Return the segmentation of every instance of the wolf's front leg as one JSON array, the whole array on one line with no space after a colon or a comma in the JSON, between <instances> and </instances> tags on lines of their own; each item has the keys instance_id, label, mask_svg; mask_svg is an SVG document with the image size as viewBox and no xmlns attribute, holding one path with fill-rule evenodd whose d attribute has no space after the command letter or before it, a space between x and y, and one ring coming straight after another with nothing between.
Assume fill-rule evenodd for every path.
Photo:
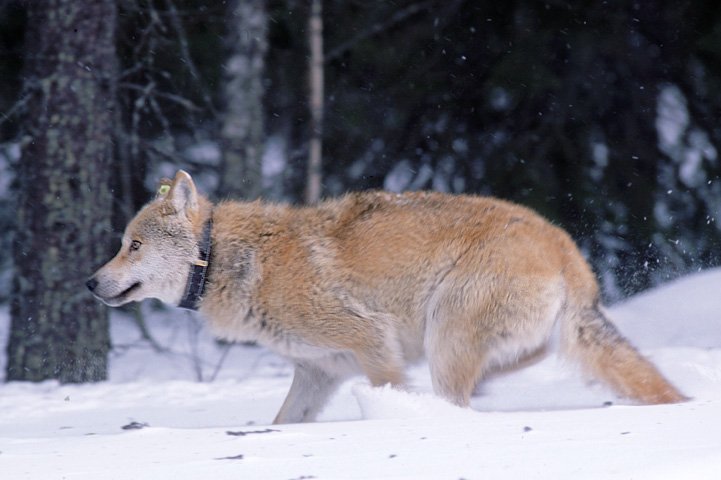
<instances>
[{"instance_id":1,"label":"wolf's front leg","mask_svg":"<svg viewBox=\"0 0 721 480\"><path fill-rule=\"evenodd\" d=\"M314 420L317 415L340 384L347 376L334 371L329 371L311 362L305 361L300 361L295 364L295 372L291 387L285 400L273 423L275 424L309 422Z\"/></svg>"}]
</instances>

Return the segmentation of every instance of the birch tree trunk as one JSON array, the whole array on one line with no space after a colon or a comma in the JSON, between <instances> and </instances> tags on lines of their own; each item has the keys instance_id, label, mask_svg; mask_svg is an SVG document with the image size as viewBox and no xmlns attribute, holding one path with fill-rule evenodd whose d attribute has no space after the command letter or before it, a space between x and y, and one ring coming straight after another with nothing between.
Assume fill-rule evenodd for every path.
<instances>
[{"instance_id":1,"label":"birch tree trunk","mask_svg":"<svg viewBox=\"0 0 721 480\"><path fill-rule=\"evenodd\" d=\"M229 54L225 68L223 93L224 103L221 134L223 156L219 189L219 196L241 197L252 199L259 197L262 193L262 161L264 137L263 97L264 93L263 78L265 55L268 50L266 0L233 0L229 5L229 13L227 21L227 38Z\"/></svg>"},{"instance_id":2,"label":"birch tree trunk","mask_svg":"<svg viewBox=\"0 0 721 480\"><path fill-rule=\"evenodd\" d=\"M108 185L111 160L117 72L115 44L116 5L113 0L48 0L27 3L28 13L24 93L28 98L23 127L23 149L17 172L17 225L13 253L15 271L11 304L11 329L8 347L7 380L35 380L58 379L62 382L98 381L107 378L107 352L110 347L107 310L84 289L85 280L108 256L112 200Z\"/></svg>"},{"instance_id":3,"label":"birch tree trunk","mask_svg":"<svg viewBox=\"0 0 721 480\"><path fill-rule=\"evenodd\" d=\"M311 0L311 8L309 18L309 27L308 32L310 49L309 70L310 109L311 117L309 151L307 179L305 197L306 203L311 204L318 202L322 193L322 152L324 95L323 46L322 0Z\"/></svg>"}]
</instances>

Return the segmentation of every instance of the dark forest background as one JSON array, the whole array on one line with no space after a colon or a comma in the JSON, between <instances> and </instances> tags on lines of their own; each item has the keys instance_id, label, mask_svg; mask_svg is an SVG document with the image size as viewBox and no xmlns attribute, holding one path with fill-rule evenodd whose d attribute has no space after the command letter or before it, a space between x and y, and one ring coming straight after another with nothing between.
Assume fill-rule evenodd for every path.
<instances>
[{"instance_id":1,"label":"dark forest background","mask_svg":"<svg viewBox=\"0 0 721 480\"><path fill-rule=\"evenodd\" d=\"M721 138L721 1L431 1L240 0L226 1L154 0L0 1L0 302L10 303L13 320L9 364L24 365L8 378L78 381L102 378L103 364L92 363L107 350L107 338L96 338L106 313L91 306L81 282L113 252L126 221L151 195L158 179L184 167L211 197L263 198L298 203L318 200L312 182L319 182L322 197L368 188L424 189L494 195L532 207L573 234L600 276L607 301L614 301L687 272L719 264L721 187L719 150ZM48 341L89 336L96 347L57 352L57 360L47 360Z\"/></svg>"}]
</instances>

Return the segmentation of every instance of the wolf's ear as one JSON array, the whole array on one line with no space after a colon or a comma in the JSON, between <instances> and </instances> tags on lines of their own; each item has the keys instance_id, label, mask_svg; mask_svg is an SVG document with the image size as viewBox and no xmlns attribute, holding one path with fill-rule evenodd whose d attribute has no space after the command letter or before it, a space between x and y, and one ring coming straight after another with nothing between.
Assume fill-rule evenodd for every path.
<instances>
[{"instance_id":1,"label":"wolf's ear","mask_svg":"<svg viewBox=\"0 0 721 480\"><path fill-rule=\"evenodd\" d=\"M165 195L165 200L169 202L173 206L175 211L179 213L184 213L187 215L195 212L198 208L198 196L196 188L191 177L186 171L179 170L176 174L169 189Z\"/></svg>"}]
</instances>

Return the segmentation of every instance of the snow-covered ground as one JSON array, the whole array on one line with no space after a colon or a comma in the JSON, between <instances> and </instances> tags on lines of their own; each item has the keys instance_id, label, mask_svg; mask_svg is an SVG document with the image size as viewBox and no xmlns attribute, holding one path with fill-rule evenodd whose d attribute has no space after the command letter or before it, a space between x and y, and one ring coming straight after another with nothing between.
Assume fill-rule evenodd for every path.
<instances>
[{"instance_id":1,"label":"snow-covered ground","mask_svg":"<svg viewBox=\"0 0 721 480\"><path fill-rule=\"evenodd\" d=\"M534 478L575 479L716 479L721 476L721 272L720 268L692 275L636 297L610 309L620 328L693 400L681 405L643 407L627 405L599 385L588 385L574 368L552 355L532 367L486 381L470 409L458 409L433 396L424 364L413 369L411 392L372 388L360 377L346 383L315 424L270 426L290 384L293 369L282 359L259 347L216 345L196 317L180 310L144 310L159 350L144 339L130 317L116 312L112 319L113 349L109 382L91 385L59 385L54 382L0 384L0 479L273 479L396 478L421 479ZM0 346L5 344L9 322L6 308L0 310ZM1 352L0 370L4 371L5 357Z\"/></svg>"}]
</instances>

